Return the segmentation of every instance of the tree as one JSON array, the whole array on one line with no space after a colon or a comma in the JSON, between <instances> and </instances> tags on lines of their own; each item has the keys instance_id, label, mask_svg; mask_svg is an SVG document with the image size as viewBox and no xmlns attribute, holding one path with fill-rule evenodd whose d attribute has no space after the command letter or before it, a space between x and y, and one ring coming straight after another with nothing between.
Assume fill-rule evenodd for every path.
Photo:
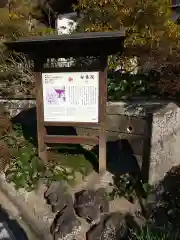
<instances>
[{"instance_id":1,"label":"tree","mask_svg":"<svg viewBox=\"0 0 180 240\"><path fill-rule=\"evenodd\" d=\"M9 0L7 6L3 8L0 8L0 39L1 37L0 46L0 94L5 96L10 95L28 95L34 93L34 79L31 70L27 67L29 63L26 57L20 54L9 51L4 45L4 41L13 40L17 39L21 37L25 37L39 35L45 35L54 34L54 30L43 25L39 23L36 19L41 13L33 4L31 0Z\"/></svg>"},{"instance_id":2,"label":"tree","mask_svg":"<svg viewBox=\"0 0 180 240\"><path fill-rule=\"evenodd\" d=\"M118 64L127 63L128 60L133 57L137 57L139 69L140 72L146 72L150 71L154 73L158 81L156 83L160 90L172 94L180 91L179 77L180 77L179 67L180 57L180 26L175 24L172 19L171 4L170 0L125 0L127 1L119 0L80 0L77 9L84 12L84 18L80 23L77 31L116 31L124 28L126 32L125 47L123 58L119 58Z\"/></svg>"}]
</instances>

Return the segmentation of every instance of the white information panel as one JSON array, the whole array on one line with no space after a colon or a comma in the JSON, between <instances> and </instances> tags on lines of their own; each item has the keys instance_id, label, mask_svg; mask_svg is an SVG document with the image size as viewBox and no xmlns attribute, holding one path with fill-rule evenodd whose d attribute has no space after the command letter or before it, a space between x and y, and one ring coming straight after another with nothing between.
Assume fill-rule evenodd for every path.
<instances>
[{"instance_id":1,"label":"white information panel","mask_svg":"<svg viewBox=\"0 0 180 240\"><path fill-rule=\"evenodd\" d=\"M64 73L42 73L43 94L44 110L44 121L55 122L92 122L97 123L99 119L99 115L98 111L99 107L99 72L66 72Z\"/></svg>"}]
</instances>

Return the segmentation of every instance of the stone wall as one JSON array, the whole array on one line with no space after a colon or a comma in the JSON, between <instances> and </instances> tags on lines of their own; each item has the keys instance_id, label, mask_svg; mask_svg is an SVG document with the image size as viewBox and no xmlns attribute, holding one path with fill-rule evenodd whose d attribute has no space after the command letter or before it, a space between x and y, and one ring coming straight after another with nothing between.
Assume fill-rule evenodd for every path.
<instances>
[{"instance_id":1,"label":"stone wall","mask_svg":"<svg viewBox=\"0 0 180 240\"><path fill-rule=\"evenodd\" d=\"M154 184L158 183L171 168L173 166L180 164L180 160L179 156L180 150L179 143L180 145L180 110L177 104L171 102L159 101L148 101L138 100L130 102L117 102L113 103L109 102L107 106L107 137L108 145L107 149L108 167L109 171L115 174L120 174L126 172L132 172L140 170L143 178L149 181L149 183ZM24 110L35 106L35 100L31 99L13 100L15 99L5 100L1 99L0 101L9 112L12 118ZM79 135L91 135L98 136L98 128L83 127L79 127L75 129ZM95 146L91 146L91 148L95 149Z\"/></svg>"},{"instance_id":2,"label":"stone wall","mask_svg":"<svg viewBox=\"0 0 180 240\"><path fill-rule=\"evenodd\" d=\"M0 104L2 104L5 108L6 111L9 112L11 117L15 117L17 115L21 112L25 110L36 106L36 104L35 99L31 99L32 98L28 99L0 99Z\"/></svg>"}]
</instances>

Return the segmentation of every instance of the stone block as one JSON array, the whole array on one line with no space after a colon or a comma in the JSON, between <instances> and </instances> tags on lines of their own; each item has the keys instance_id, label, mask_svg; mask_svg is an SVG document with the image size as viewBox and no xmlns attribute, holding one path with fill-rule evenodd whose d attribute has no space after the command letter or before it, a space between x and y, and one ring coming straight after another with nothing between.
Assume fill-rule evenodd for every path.
<instances>
[{"instance_id":1,"label":"stone block","mask_svg":"<svg viewBox=\"0 0 180 240\"><path fill-rule=\"evenodd\" d=\"M174 103L170 103L158 109L153 113L152 124L151 144L150 149L150 154L149 175L149 181L151 184L155 184L162 180L167 172L174 166L180 165L180 127L180 108Z\"/></svg>"},{"instance_id":2,"label":"stone block","mask_svg":"<svg viewBox=\"0 0 180 240\"><path fill-rule=\"evenodd\" d=\"M156 184L163 179L165 175L172 167L180 164L179 153L180 155L180 148L178 147L180 142L180 109L178 104L172 102L166 101L136 101L128 102L123 104L119 104L119 110L118 107L118 103L115 104L116 108L116 112L124 114L129 117L129 123L135 131L138 127L134 128L134 125L138 125L139 120L139 127L142 126L142 131L144 128L144 132L132 131L127 138L129 143L132 148L134 154L139 154L142 158L142 169L141 167L142 176L151 184ZM144 143L138 145L138 139L142 139ZM136 145L132 141L133 137L131 136L136 136L135 139ZM115 108L113 104L109 104L109 108ZM108 112L115 114L112 110L108 110ZM136 118L136 122L134 121L134 117ZM121 132L120 136L123 136ZM140 145L143 147L140 149Z\"/></svg>"}]
</instances>

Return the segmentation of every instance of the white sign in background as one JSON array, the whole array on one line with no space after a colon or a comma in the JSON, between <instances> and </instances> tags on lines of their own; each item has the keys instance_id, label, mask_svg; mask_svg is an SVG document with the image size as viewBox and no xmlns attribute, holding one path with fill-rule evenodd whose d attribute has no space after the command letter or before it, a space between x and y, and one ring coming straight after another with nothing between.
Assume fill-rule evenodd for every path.
<instances>
[{"instance_id":1,"label":"white sign in background","mask_svg":"<svg viewBox=\"0 0 180 240\"><path fill-rule=\"evenodd\" d=\"M44 121L59 122L92 122L97 123L99 119L99 72L69 72L65 73L42 73L43 94L44 110Z\"/></svg>"}]
</instances>

